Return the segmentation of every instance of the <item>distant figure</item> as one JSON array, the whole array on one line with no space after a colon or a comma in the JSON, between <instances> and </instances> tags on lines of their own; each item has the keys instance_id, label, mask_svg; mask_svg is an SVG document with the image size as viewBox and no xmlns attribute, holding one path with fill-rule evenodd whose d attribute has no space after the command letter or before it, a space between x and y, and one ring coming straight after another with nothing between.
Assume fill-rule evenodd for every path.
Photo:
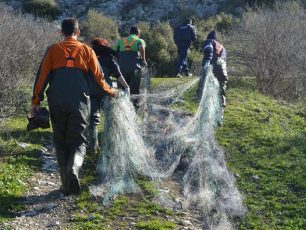
<instances>
[{"instance_id":1,"label":"distant figure","mask_svg":"<svg viewBox=\"0 0 306 230\"><path fill-rule=\"evenodd\" d=\"M211 65L209 64L213 65L213 70L214 76L218 79L220 86L221 104L224 108L226 105L226 99L225 94L226 84L228 79L226 63L226 50L222 44L217 41L217 36L214 30L208 34L207 39L204 43L203 48L204 52L204 56L202 64L204 66Z\"/></svg>"},{"instance_id":2,"label":"distant figure","mask_svg":"<svg viewBox=\"0 0 306 230\"><path fill-rule=\"evenodd\" d=\"M189 72L187 61L188 51L188 50L192 44L196 41L197 37L196 30L194 26L192 24L192 20L189 18L187 18L184 24L176 28L174 32L174 40L178 50L178 58L177 73L177 77L182 77L183 72L184 73L189 77L193 75Z\"/></svg>"},{"instance_id":3,"label":"distant figure","mask_svg":"<svg viewBox=\"0 0 306 230\"><path fill-rule=\"evenodd\" d=\"M145 54L145 50L146 44L144 40L140 38L141 30L137 27L133 25L130 29L130 35L126 37L119 39L113 47L113 50L118 51L118 62L123 75L126 81L130 87L130 91L131 95L136 94L136 95L140 93L141 77L141 69L147 66ZM136 98L132 100L135 108L139 108L139 100L140 99Z\"/></svg>"},{"instance_id":4,"label":"distant figure","mask_svg":"<svg viewBox=\"0 0 306 230\"><path fill-rule=\"evenodd\" d=\"M53 137L62 185L61 191L66 195L79 193L80 187L78 175L86 153L86 146L87 142L86 131L88 124L90 112L90 107L89 86L91 81L95 81L100 88L113 97L118 93L108 85L105 80L96 56L93 50L88 46L76 40L80 34L79 25L77 20L72 18L67 18L62 23L61 28L64 40L49 47L42 61L35 80L33 93L31 114L34 118L44 97L44 92L48 84L47 94L51 120L53 131ZM93 77L89 77L89 72Z\"/></svg>"},{"instance_id":5,"label":"distant figure","mask_svg":"<svg viewBox=\"0 0 306 230\"><path fill-rule=\"evenodd\" d=\"M117 78L119 84L129 92L129 87L122 75L120 68L118 64L115 59L116 52L112 50L109 42L105 39L99 38L95 38L91 43L92 47L96 54L98 58L100 64L103 70L105 81L112 87L112 83L111 76ZM102 98L105 94L104 92L99 90L97 91L91 89L90 94L91 108L89 125L88 132L88 150L90 153L99 151L98 132L97 127L100 123L100 113Z\"/></svg>"}]
</instances>

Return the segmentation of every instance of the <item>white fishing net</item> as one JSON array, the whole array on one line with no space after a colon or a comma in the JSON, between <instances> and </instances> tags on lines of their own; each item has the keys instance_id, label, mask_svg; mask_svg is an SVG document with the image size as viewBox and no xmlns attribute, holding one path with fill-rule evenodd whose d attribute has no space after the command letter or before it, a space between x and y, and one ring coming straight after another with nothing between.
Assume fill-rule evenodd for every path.
<instances>
[{"instance_id":1,"label":"white fishing net","mask_svg":"<svg viewBox=\"0 0 306 230\"><path fill-rule=\"evenodd\" d=\"M158 94L149 94L146 87L143 94L139 95L141 99L141 105L136 114L135 110L128 96L124 94L115 100L111 100L105 110L105 126L101 157L98 166L101 177L101 185L91 190L94 194L99 190L103 192L103 199L106 204L112 196L120 193L133 192L139 192L140 190L136 182L136 178L143 178L155 181L167 177L178 181L183 195L186 200L187 206L201 210L204 229L232 229L231 221L234 217L243 215L245 211L241 196L234 183L234 177L227 169L223 151L216 142L214 135L214 130L222 119L222 109L220 103L219 84L212 72L212 66L202 69L201 76L203 83L202 95L197 112L193 117L187 112L173 109L169 106L182 97L186 91L193 87L198 80L194 79L180 86ZM157 198L161 203L167 206L174 206L174 202L160 193ZM137 114L142 118L137 118Z\"/></svg>"}]
</instances>

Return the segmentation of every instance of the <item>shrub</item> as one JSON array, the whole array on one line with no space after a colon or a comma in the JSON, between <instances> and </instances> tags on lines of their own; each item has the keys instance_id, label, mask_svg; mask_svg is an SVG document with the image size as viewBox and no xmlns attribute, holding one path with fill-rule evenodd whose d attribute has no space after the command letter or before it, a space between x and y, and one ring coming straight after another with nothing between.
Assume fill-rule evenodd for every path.
<instances>
[{"instance_id":1,"label":"shrub","mask_svg":"<svg viewBox=\"0 0 306 230\"><path fill-rule=\"evenodd\" d=\"M29 13L33 14L40 17L46 17L52 19L54 19L61 14L56 2L53 0L25 0L23 4L23 7L26 12Z\"/></svg>"},{"instance_id":2,"label":"shrub","mask_svg":"<svg viewBox=\"0 0 306 230\"><path fill-rule=\"evenodd\" d=\"M175 46L173 38L173 30L168 22L159 22L151 26L147 23L138 23L138 25L142 31L141 36L145 41L147 45L146 54L148 60L150 64L154 66L156 70L158 75L174 75L175 73L176 46Z\"/></svg>"},{"instance_id":3,"label":"shrub","mask_svg":"<svg viewBox=\"0 0 306 230\"><path fill-rule=\"evenodd\" d=\"M238 20L233 17L232 15L221 12L221 13L216 16L217 21L216 26L216 30L224 33L225 32L229 31L234 26L237 24Z\"/></svg>"},{"instance_id":4,"label":"shrub","mask_svg":"<svg viewBox=\"0 0 306 230\"><path fill-rule=\"evenodd\" d=\"M305 51L306 47L305 11L299 3L295 2L281 2L274 5L274 8L256 8L250 9L244 14L240 25L233 33L232 40L236 42L236 55L252 72L256 76L258 88L261 92L272 95L276 97L281 97L287 99L302 98L305 93L305 65L306 55Z\"/></svg>"},{"instance_id":5,"label":"shrub","mask_svg":"<svg viewBox=\"0 0 306 230\"><path fill-rule=\"evenodd\" d=\"M0 33L0 48L1 52L0 67L0 118L4 118L24 111L30 108L26 106L30 103L31 93L30 89L34 80L34 77L44 53L49 44L56 40L59 34L54 25L50 24L43 20L35 20L32 16L15 13L4 5L0 3L0 30L6 33Z\"/></svg>"},{"instance_id":6,"label":"shrub","mask_svg":"<svg viewBox=\"0 0 306 230\"><path fill-rule=\"evenodd\" d=\"M90 40L95 37L102 37L109 40L113 40L117 38L118 38L118 26L116 22L110 17L105 16L97 11L95 10L89 10L87 14L87 18L85 22L82 26L83 30L82 30L86 40Z\"/></svg>"}]
</instances>

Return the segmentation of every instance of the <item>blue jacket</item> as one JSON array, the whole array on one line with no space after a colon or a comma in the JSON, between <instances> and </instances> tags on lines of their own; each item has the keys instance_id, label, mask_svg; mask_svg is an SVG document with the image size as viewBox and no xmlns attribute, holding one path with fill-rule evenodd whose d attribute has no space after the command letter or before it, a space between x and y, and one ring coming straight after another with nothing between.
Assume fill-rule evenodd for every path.
<instances>
[{"instance_id":1,"label":"blue jacket","mask_svg":"<svg viewBox=\"0 0 306 230\"><path fill-rule=\"evenodd\" d=\"M211 39L207 39L203 44L204 56L203 60L202 65L209 64L211 64L216 61L217 58L220 57L225 60L226 60L226 50L223 46L223 48L220 55L218 55L216 54L215 43L216 45L215 40Z\"/></svg>"},{"instance_id":2,"label":"blue jacket","mask_svg":"<svg viewBox=\"0 0 306 230\"><path fill-rule=\"evenodd\" d=\"M173 36L176 45L179 46L190 47L190 45L196 41L197 37L197 35L195 27L189 24L185 24L176 28L174 32L174 38Z\"/></svg>"}]
</instances>

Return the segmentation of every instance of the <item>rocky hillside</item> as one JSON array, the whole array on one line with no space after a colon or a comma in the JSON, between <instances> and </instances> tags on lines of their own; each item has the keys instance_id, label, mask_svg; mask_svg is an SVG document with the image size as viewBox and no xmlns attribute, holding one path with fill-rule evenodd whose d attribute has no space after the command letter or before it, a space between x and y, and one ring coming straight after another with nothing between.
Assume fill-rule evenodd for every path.
<instances>
[{"instance_id":1,"label":"rocky hillside","mask_svg":"<svg viewBox=\"0 0 306 230\"><path fill-rule=\"evenodd\" d=\"M90 0L86 1L80 0L56 0L57 3L62 13L62 17L71 16L82 18L84 17L89 9L94 9L106 15L111 16L119 22L123 23L134 24L139 21L146 21L153 22L167 20L175 21L179 18L192 15L196 17L206 17L218 13L225 4L230 4L230 0ZM7 3L15 8L22 6L22 0L16 1L17 0L12 1L8 0ZM240 11L242 9L237 6L236 11Z\"/></svg>"}]
</instances>

